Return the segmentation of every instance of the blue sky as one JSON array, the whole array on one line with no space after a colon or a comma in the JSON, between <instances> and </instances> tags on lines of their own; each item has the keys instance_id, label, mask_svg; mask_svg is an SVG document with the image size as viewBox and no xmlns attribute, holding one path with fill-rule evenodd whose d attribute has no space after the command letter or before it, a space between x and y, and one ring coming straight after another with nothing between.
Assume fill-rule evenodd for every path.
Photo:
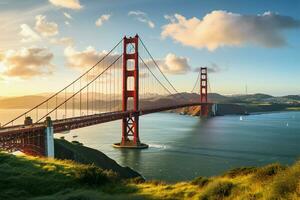
<instances>
[{"instance_id":1,"label":"blue sky","mask_svg":"<svg viewBox=\"0 0 300 200\"><path fill-rule=\"evenodd\" d=\"M0 40L0 68L0 96L24 95L45 92L53 92L63 87L65 83L77 77L82 72L66 66L65 46L46 42L52 39L71 38L77 51L83 51L89 46L93 46L97 51L108 50L125 35L133 35L137 33L141 36L155 58L162 60L170 53L187 60L190 70L180 73L165 72L169 78L180 91L190 91L197 74L192 70L202 66L210 67L217 66L216 72L209 74L212 91L224 94L236 94L245 93L245 85L247 84L249 93L266 93L274 95L300 94L300 81L299 77L300 73L300 21L300 0L269 0L264 1L258 0L226 0L222 1L216 0L144 0L84 0L74 1L81 5L81 9L76 9L59 5L46 0L42 1L28 0L24 1L16 0L0 0L0 17L7 22ZM290 28L271 27L270 31L259 26L264 31L257 34L255 29L248 29L254 32L240 36L239 44L225 44L210 50L206 45L206 41L199 41L198 45L189 45L180 39L176 39L173 32L163 39L162 34L165 25L171 24L170 19L166 19L166 15L174 17L176 13L188 20L194 17L201 21L206 16L213 13L213 11L223 11L223 14L231 19L230 13L238 14L243 21L248 16L254 17L269 12L279 16L287 16L296 23ZM40 76L30 75L23 77L16 73L9 73L5 71L11 63L9 59L5 57L7 51L33 47L46 49L53 55L51 73L44 73ZM57 24L58 33L45 37L35 27L37 15L45 16L47 21ZM41 39L36 42L21 42L20 27L23 23L29 26ZM273 35L272 31L277 31L287 44L266 46L263 39L268 40L268 34ZM96 26L95 21L103 15L110 15L109 20L104 20L101 26ZM235 27L231 26L229 28L241 30L237 33L244 33L238 22ZM200 31L188 37L200 40L197 34L202 32ZM142 15L127 15L132 11L142 13ZM230 41L231 31L226 35L226 41ZM73 19L68 19L63 13L69 14ZM148 22L138 21L139 16ZM154 27L148 25L149 20L153 23ZM247 23L241 24L247 28ZM256 23L249 22L251 26ZM206 25L206 29L212 28ZM265 34L262 38L260 34Z\"/></svg>"}]
</instances>

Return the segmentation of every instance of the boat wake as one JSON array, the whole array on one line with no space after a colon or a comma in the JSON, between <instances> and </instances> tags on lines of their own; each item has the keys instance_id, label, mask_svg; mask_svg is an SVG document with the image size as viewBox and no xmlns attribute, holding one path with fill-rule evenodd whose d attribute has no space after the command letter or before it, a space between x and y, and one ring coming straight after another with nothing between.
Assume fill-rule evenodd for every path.
<instances>
[{"instance_id":1,"label":"boat wake","mask_svg":"<svg viewBox=\"0 0 300 200\"><path fill-rule=\"evenodd\" d=\"M155 149L161 149L162 150L167 149L167 145L155 144L149 144L149 147Z\"/></svg>"}]
</instances>

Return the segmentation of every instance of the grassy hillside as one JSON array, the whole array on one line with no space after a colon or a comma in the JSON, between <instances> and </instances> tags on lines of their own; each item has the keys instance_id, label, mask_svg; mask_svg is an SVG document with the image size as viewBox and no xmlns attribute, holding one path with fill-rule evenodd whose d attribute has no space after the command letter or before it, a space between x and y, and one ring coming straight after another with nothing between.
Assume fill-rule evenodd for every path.
<instances>
[{"instance_id":1,"label":"grassy hillside","mask_svg":"<svg viewBox=\"0 0 300 200\"><path fill-rule=\"evenodd\" d=\"M148 181L144 182L138 179L128 180L122 180L115 173L101 169L92 165L84 165L69 161L52 160L30 157L23 157L0 153L0 199L10 200L21 199L49 200L56 199L62 200L111 199L198 199L206 200L237 199L291 199L295 200L300 198L300 162L295 163L292 167L284 167L277 164L270 165L260 168L253 167L234 169L221 176L207 178L203 177L199 177L189 182L181 182L174 184L169 184L158 181Z\"/></svg>"},{"instance_id":2,"label":"grassy hillside","mask_svg":"<svg viewBox=\"0 0 300 200\"><path fill-rule=\"evenodd\" d=\"M93 164L105 170L110 170L110 169L118 173L118 175L122 178L132 178L141 177L141 175L135 171L128 167L124 167L120 166L117 162L107 156L103 153L95 149L90 148L82 145L83 144L77 143L71 143L63 139L55 139L54 143L55 145L55 158L59 159L68 160L72 160L82 164Z\"/></svg>"}]
</instances>

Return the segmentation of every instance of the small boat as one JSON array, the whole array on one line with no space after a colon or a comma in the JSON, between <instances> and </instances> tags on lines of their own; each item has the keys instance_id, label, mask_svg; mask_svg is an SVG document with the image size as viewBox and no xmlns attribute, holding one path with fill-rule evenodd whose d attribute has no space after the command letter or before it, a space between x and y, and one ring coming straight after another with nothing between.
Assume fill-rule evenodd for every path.
<instances>
[{"instance_id":1,"label":"small boat","mask_svg":"<svg viewBox=\"0 0 300 200\"><path fill-rule=\"evenodd\" d=\"M240 121L244 120L243 119L241 115L240 117Z\"/></svg>"}]
</instances>

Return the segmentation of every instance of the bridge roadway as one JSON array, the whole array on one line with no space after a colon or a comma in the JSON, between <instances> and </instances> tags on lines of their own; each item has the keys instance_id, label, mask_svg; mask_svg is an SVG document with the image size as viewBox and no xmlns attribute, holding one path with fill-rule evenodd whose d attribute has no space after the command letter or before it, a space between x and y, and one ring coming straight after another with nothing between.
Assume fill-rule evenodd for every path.
<instances>
[{"instance_id":1,"label":"bridge roadway","mask_svg":"<svg viewBox=\"0 0 300 200\"><path fill-rule=\"evenodd\" d=\"M171 106L152 108L144 109L136 112L132 111L120 111L104 113L90 115L63 119L57 120L53 120L54 133L59 133L76 129L94 125L108 122L123 119L121 118L127 117L138 114L139 116L153 113L176 109L179 108L194 106L209 105L213 103L202 103L196 102L194 103L188 103L175 105ZM33 132L39 132L44 131L45 127L44 123L35 123L37 124L30 125L24 126L26 125L17 125L8 127L4 127L0 128L0 137L3 136L13 135L17 134Z\"/></svg>"}]
</instances>

